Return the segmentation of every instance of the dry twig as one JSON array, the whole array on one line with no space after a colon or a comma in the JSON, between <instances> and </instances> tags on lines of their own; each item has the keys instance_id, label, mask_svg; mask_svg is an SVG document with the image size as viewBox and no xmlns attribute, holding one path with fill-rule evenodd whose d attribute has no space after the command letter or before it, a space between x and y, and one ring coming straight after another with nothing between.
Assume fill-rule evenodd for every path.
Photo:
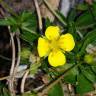
<instances>
[{"instance_id":1,"label":"dry twig","mask_svg":"<svg viewBox=\"0 0 96 96\"><path fill-rule=\"evenodd\" d=\"M29 69L28 71L27 69L22 79L21 84L21 93L24 93L24 87L26 79L29 73Z\"/></svg>"},{"instance_id":2,"label":"dry twig","mask_svg":"<svg viewBox=\"0 0 96 96\"><path fill-rule=\"evenodd\" d=\"M19 67L20 61L20 53L21 51L20 40L18 36L16 36L18 48L18 55L15 67L14 68L13 74L12 77L12 81L14 81L15 76L17 72L17 68Z\"/></svg>"},{"instance_id":3,"label":"dry twig","mask_svg":"<svg viewBox=\"0 0 96 96\"><path fill-rule=\"evenodd\" d=\"M10 33L11 40L12 48L12 62L11 66L10 73L9 85L9 89L11 93L11 96L15 96L14 85L12 80L12 76L14 71L15 63L15 53L16 55L15 49L15 45L14 38L12 33Z\"/></svg>"},{"instance_id":4,"label":"dry twig","mask_svg":"<svg viewBox=\"0 0 96 96\"><path fill-rule=\"evenodd\" d=\"M52 7L47 0L43 0L46 5L55 17L65 26L67 25L65 21L64 23L64 21L57 13L57 11L56 13L54 9L52 9Z\"/></svg>"},{"instance_id":5,"label":"dry twig","mask_svg":"<svg viewBox=\"0 0 96 96\"><path fill-rule=\"evenodd\" d=\"M40 11L39 5L37 0L34 0L34 2L36 9L38 17L39 24L39 28L41 32L42 30L42 19Z\"/></svg>"}]
</instances>

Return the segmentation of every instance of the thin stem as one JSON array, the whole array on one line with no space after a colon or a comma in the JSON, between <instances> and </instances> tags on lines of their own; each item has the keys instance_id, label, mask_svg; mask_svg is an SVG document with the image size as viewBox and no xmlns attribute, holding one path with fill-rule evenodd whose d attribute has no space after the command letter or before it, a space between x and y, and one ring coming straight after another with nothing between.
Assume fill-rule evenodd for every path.
<instances>
[{"instance_id":1,"label":"thin stem","mask_svg":"<svg viewBox=\"0 0 96 96\"><path fill-rule=\"evenodd\" d=\"M26 27L23 27L21 28L35 35L39 35L37 33L33 31Z\"/></svg>"},{"instance_id":2,"label":"thin stem","mask_svg":"<svg viewBox=\"0 0 96 96\"><path fill-rule=\"evenodd\" d=\"M79 64L74 65L66 70L66 71L63 72L63 74L61 74L58 78L47 85L40 90L39 91L37 94L39 96L43 96L45 93L46 95L49 90L51 88L56 84L62 79L64 78L64 75L65 77L68 73L70 71L74 68L79 67L77 66L81 65L81 63L77 63Z\"/></svg>"},{"instance_id":3,"label":"thin stem","mask_svg":"<svg viewBox=\"0 0 96 96\"><path fill-rule=\"evenodd\" d=\"M14 38L12 33L10 33L11 38L12 50L12 63L10 71L10 75L12 75L14 70L15 64L15 53L16 55L15 49L15 45Z\"/></svg>"},{"instance_id":4,"label":"thin stem","mask_svg":"<svg viewBox=\"0 0 96 96\"><path fill-rule=\"evenodd\" d=\"M24 87L26 79L29 73L29 70L26 70L26 71L21 82L21 93L24 93Z\"/></svg>"},{"instance_id":5,"label":"thin stem","mask_svg":"<svg viewBox=\"0 0 96 96\"><path fill-rule=\"evenodd\" d=\"M14 85L12 79L11 81L12 78L11 77L13 74L14 69L15 65L15 53L16 55L15 50L15 45L14 38L12 33L10 33L11 40L12 48L12 62L10 72L10 76L9 85L9 89L11 93L12 96L16 95L15 94L14 89Z\"/></svg>"},{"instance_id":6,"label":"thin stem","mask_svg":"<svg viewBox=\"0 0 96 96\"><path fill-rule=\"evenodd\" d=\"M4 76L6 77L2 77L1 76L0 81L5 80L10 78L10 76Z\"/></svg>"},{"instance_id":7,"label":"thin stem","mask_svg":"<svg viewBox=\"0 0 96 96\"><path fill-rule=\"evenodd\" d=\"M16 66L13 67L15 67L12 75L11 80L13 83L14 85L15 74L17 73L17 69L20 63L20 54L21 50L20 41L19 37L16 36L18 48L18 55L17 59Z\"/></svg>"},{"instance_id":8,"label":"thin stem","mask_svg":"<svg viewBox=\"0 0 96 96\"><path fill-rule=\"evenodd\" d=\"M86 26L81 27L77 27L77 29L82 30L90 28L96 25L96 23L92 23L94 24L90 24Z\"/></svg>"},{"instance_id":9,"label":"thin stem","mask_svg":"<svg viewBox=\"0 0 96 96\"><path fill-rule=\"evenodd\" d=\"M20 56L21 50L20 41L19 37L16 36L18 48L18 55L16 64L13 74L14 75L17 73L17 69L20 63Z\"/></svg>"},{"instance_id":10,"label":"thin stem","mask_svg":"<svg viewBox=\"0 0 96 96\"><path fill-rule=\"evenodd\" d=\"M38 17L39 24L39 28L41 32L42 30L43 24L42 23L42 19L40 11L39 5L37 0L34 0L35 5Z\"/></svg>"},{"instance_id":11,"label":"thin stem","mask_svg":"<svg viewBox=\"0 0 96 96\"><path fill-rule=\"evenodd\" d=\"M65 27L67 25L65 21L64 23L64 20L56 13L54 9L52 9L52 6L46 1L48 0L43 0L44 2L52 13L54 14L52 15L56 15L55 16Z\"/></svg>"},{"instance_id":12,"label":"thin stem","mask_svg":"<svg viewBox=\"0 0 96 96\"><path fill-rule=\"evenodd\" d=\"M35 69L41 66L41 63L43 59L39 59L41 60L33 64L31 64L36 66L32 66L32 67L31 69L28 69L26 70L21 82L21 93L24 93L24 89L25 81L30 71L33 69Z\"/></svg>"},{"instance_id":13,"label":"thin stem","mask_svg":"<svg viewBox=\"0 0 96 96\"><path fill-rule=\"evenodd\" d=\"M83 36L79 30L76 31L82 40Z\"/></svg>"},{"instance_id":14,"label":"thin stem","mask_svg":"<svg viewBox=\"0 0 96 96\"><path fill-rule=\"evenodd\" d=\"M1 58L8 61L13 61L11 59L2 55L0 55L0 59Z\"/></svg>"}]
</instances>

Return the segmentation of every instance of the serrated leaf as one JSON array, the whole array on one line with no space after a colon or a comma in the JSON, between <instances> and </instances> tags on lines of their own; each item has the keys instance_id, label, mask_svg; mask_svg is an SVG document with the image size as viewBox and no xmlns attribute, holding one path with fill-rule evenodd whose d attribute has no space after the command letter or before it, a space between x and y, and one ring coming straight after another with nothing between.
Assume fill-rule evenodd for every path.
<instances>
[{"instance_id":1,"label":"serrated leaf","mask_svg":"<svg viewBox=\"0 0 96 96\"><path fill-rule=\"evenodd\" d=\"M36 15L31 13L32 12L23 12L21 15L20 19L21 23L22 21L21 28L26 27L30 29L31 30L32 30L36 31L37 27L37 22Z\"/></svg>"},{"instance_id":2,"label":"serrated leaf","mask_svg":"<svg viewBox=\"0 0 96 96\"><path fill-rule=\"evenodd\" d=\"M76 9L71 9L73 10L70 10L68 14L67 19L69 22L72 21L74 21L76 17L77 13L76 15Z\"/></svg>"},{"instance_id":3,"label":"serrated leaf","mask_svg":"<svg viewBox=\"0 0 96 96\"><path fill-rule=\"evenodd\" d=\"M78 68L73 68L72 70L68 72L68 74L64 77L64 81L68 83L75 84L76 83L76 79L78 72ZM73 64L66 64L65 68L67 69L70 68L72 65ZM70 67L69 67L69 66L70 66Z\"/></svg>"},{"instance_id":4,"label":"serrated leaf","mask_svg":"<svg viewBox=\"0 0 96 96\"><path fill-rule=\"evenodd\" d=\"M93 26L96 25L96 22L94 22L94 18L90 12L88 11L85 12L77 18L76 22L75 23L78 28L82 29L86 28L85 29ZM93 12L95 17L96 13L96 12Z\"/></svg>"},{"instance_id":5,"label":"serrated leaf","mask_svg":"<svg viewBox=\"0 0 96 96\"><path fill-rule=\"evenodd\" d=\"M65 75L63 80L65 81L63 82L74 84L76 83L76 77L78 74L78 68L74 68L68 72L66 76ZM62 73L73 66L73 64L65 64L64 66L60 67L57 68L58 73L62 74L60 73Z\"/></svg>"},{"instance_id":6,"label":"serrated leaf","mask_svg":"<svg viewBox=\"0 0 96 96\"><path fill-rule=\"evenodd\" d=\"M68 29L68 33L72 34L76 43L77 39L78 41L78 35L77 35L75 23L72 21L70 21L69 24Z\"/></svg>"},{"instance_id":7,"label":"serrated leaf","mask_svg":"<svg viewBox=\"0 0 96 96\"><path fill-rule=\"evenodd\" d=\"M20 36L21 38L31 44L34 43L32 42L38 38L38 36L36 35L31 33L31 32L24 30L23 31Z\"/></svg>"},{"instance_id":8,"label":"serrated leaf","mask_svg":"<svg viewBox=\"0 0 96 96\"><path fill-rule=\"evenodd\" d=\"M77 77L77 81L76 92L79 94L83 94L94 90L94 88L92 83L87 80L89 79L87 79L81 74L80 73Z\"/></svg>"},{"instance_id":9,"label":"serrated leaf","mask_svg":"<svg viewBox=\"0 0 96 96\"><path fill-rule=\"evenodd\" d=\"M92 43L96 38L96 29L91 30L93 31L87 33L87 34L83 39L81 42L81 46L78 54L76 55L80 56L83 55L88 44Z\"/></svg>"},{"instance_id":10,"label":"serrated leaf","mask_svg":"<svg viewBox=\"0 0 96 96\"><path fill-rule=\"evenodd\" d=\"M96 66L91 66L92 71L95 73L96 76Z\"/></svg>"},{"instance_id":11,"label":"serrated leaf","mask_svg":"<svg viewBox=\"0 0 96 96\"><path fill-rule=\"evenodd\" d=\"M37 73L38 69L41 65L40 61L39 63L31 64L30 65L30 74L34 75L35 74Z\"/></svg>"},{"instance_id":12,"label":"serrated leaf","mask_svg":"<svg viewBox=\"0 0 96 96\"><path fill-rule=\"evenodd\" d=\"M11 22L10 22L5 19L0 19L0 26L5 26L12 25Z\"/></svg>"},{"instance_id":13,"label":"serrated leaf","mask_svg":"<svg viewBox=\"0 0 96 96\"><path fill-rule=\"evenodd\" d=\"M90 68L90 67L85 68L87 67L82 67L80 68L82 73L87 79L93 83L95 83L96 81L96 76L95 75Z\"/></svg>"},{"instance_id":14,"label":"serrated leaf","mask_svg":"<svg viewBox=\"0 0 96 96\"><path fill-rule=\"evenodd\" d=\"M5 19L0 19L0 25L3 26L8 26L8 25L12 26L17 24L16 20L12 17L7 17L6 19L4 18Z\"/></svg>"},{"instance_id":15,"label":"serrated leaf","mask_svg":"<svg viewBox=\"0 0 96 96\"><path fill-rule=\"evenodd\" d=\"M23 22L27 20L31 17L32 17L32 13L30 12L29 12L24 11L21 15L20 17L22 22Z\"/></svg>"},{"instance_id":16,"label":"serrated leaf","mask_svg":"<svg viewBox=\"0 0 96 96\"><path fill-rule=\"evenodd\" d=\"M59 83L55 85L49 90L48 95L49 96L64 96L63 90L61 85Z\"/></svg>"}]
</instances>

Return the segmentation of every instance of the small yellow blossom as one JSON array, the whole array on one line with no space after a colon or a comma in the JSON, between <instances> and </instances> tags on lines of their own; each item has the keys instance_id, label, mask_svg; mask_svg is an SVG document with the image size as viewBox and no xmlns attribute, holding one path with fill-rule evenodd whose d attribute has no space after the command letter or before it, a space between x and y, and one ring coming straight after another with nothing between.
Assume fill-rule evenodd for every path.
<instances>
[{"instance_id":1,"label":"small yellow blossom","mask_svg":"<svg viewBox=\"0 0 96 96\"><path fill-rule=\"evenodd\" d=\"M72 50L74 48L75 44L73 36L69 33L60 36L60 30L58 26L50 26L46 29L45 34L45 36L39 37L38 42L38 48L37 46L38 52L40 57L48 56L48 61L50 65L55 67L63 65L66 63L66 58L64 54L64 52L68 51L66 52L68 52Z\"/></svg>"}]
</instances>

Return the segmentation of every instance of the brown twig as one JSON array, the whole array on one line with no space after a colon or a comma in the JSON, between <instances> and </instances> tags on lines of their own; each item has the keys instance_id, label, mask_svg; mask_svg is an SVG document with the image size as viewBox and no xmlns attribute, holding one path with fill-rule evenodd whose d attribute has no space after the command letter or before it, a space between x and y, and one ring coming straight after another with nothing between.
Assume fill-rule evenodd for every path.
<instances>
[{"instance_id":1,"label":"brown twig","mask_svg":"<svg viewBox=\"0 0 96 96\"><path fill-rule=\"evenodd\" d=\"M18 36L16 36L18 48L18 55L15 67L13 72L12 81L14 81L15 75L17 72L17 68L19 67L20 61L20 53L21 51L20 40Z\"/></svg>"},{"instance_id":2,"label":"brown twig","mask_svg":"<svg viewBox=\"0 0 96 96\"><path fill-rule=\"evenodd\" d=\"M27 69L22 79L21 84L21 93L24 93L24 87L26 79L29 73L29 69L28 71Z\"/></svg>"},{"instance_id":3,"label":"brown twig","mask_svg":"<svg viewBox=\"0 0 96 96\"><path fill-rule=\"evenodd\" d=\"M12 62L11 66L10 73L9 85L9 89L11 93L11 96L15 96L14 87L13 81L12 80L12 76L14 71L15 63L15 53L16 55L15 49L15 45L14 38L12 33L10 33L11 40L12 50Z\"/></svg>"},{"instance_id":4,"label":"brown twig","mask_svg":"<svg viewBox=\"0 0 96 96\"><path fill-rule=\"evenodd\" d=\"M9 79L11 77L9 76L4 76L6 77L2 77L1 76L0 81Z\"/></svg>"},{"instance_id":5,"label":"brown twig","mask_svg":"<svg viewBox=\"0 0 96 96\"><path fill-rule=\"evenodd\" d=\"M34 0L34 2L36 9L38 17L39 24L39 28L41 32L42 31L42 27L43 23L42 25L42 19L40 10L39 5L37 0Z\"/></svg>"},{"instance_id":6,"label":"brown twig","mask_svg":"<svg viewBox=\"0 0 96 96\"><path fill-rule=\"evenodd\" d=\"M55 17L65 26L67 25L65 21L56 13L54 9L52 9L52 7L47 0L43 0L46 5Z\"/></svg>"}]
</instances>

